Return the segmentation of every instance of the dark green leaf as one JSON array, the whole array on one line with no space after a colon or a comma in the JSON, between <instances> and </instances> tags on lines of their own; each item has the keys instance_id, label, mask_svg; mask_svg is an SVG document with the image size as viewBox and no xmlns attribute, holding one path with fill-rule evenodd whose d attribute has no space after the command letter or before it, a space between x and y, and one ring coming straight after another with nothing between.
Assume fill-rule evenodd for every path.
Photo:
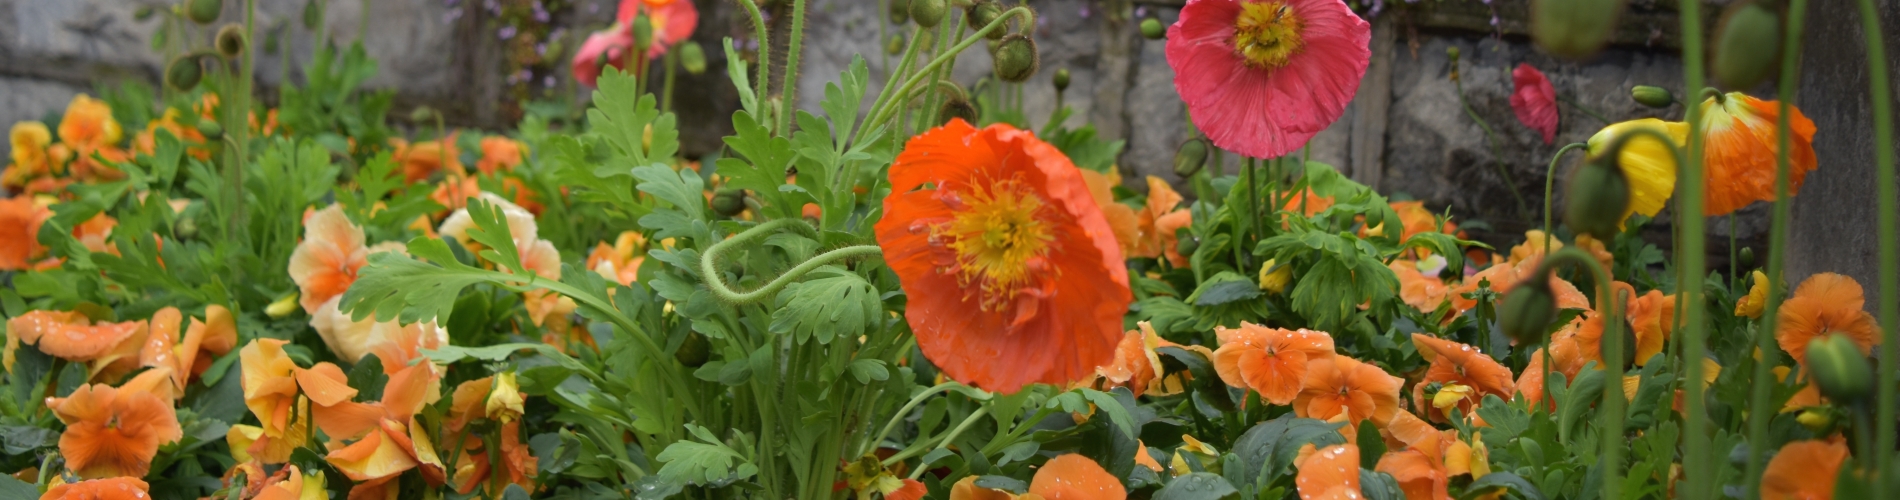
<instances>
[{"instance_id":1,"label":"dark green leaf","mask_svg":"<svg viewBox=\"0 0 1900 500\"><path fill-rule=\"evenodd\" d=\"M1222 476L1206 472L1193 472L1173 479L1153 496L1153 500L1219 500L1238 493L1237 489Z\"/></svg>"},{"instance_id":2,"label":"dark green leaf","mask_svg":"<svg viewBox=\"0 0 1900 500\"><path fill-rule=\"evenodd\" d=\"M1460 500L1470 500L1498 490L1507 490L1527 500L1541 500L1545 498L1542 492L1534 485L1522 477L1510 472L1492 472L1472 482L1467 488L1464 494L1459 496Z\"/></svg>"}]
</instances>

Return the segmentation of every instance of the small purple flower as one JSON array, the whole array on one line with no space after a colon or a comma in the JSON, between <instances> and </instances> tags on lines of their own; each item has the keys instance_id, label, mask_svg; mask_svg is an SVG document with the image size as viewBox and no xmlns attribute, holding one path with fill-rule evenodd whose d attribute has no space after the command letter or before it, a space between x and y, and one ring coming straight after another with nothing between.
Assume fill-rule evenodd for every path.
<instances>
[{"instance_id":1,"label":"small purple flower","mask_svg":"<svg viewBox=\"0 0 1900 500\"><path fill-rule=\"evenodd\" d=\"M445 24L451 24L462 17L463 13L462 9L457 8L448 11L444 13L442 22Z\"/></svg>"},{"instance_id":2,"label":"small purple flower","mask_svg":"<svg viewBox=\"0 0 1900 500\"><path fill-rule=\"evenodd\" d=\"M498 35L501 40L510 40L519 32L515 26L509 25L510 26L505 26L499 29Z\"/></svg>"},{"instance_id":3,"label":"small purple flower","mask_svg":"<svg viewBox=\"0 0 1900 500\"><path fill-rule=\"evenodd\" d=\"M552 88L556 85L556 80L553 75L548 75L543 77L543 86L546 88Z\"/></svg>"},{"instance_id":4,"label":"small purple flower","mask_svg":"<svg viewBox=\"0 0 1900 500\"><path fill-rule=\"evenodd\" d=\"M545 23L549 22L551 17L548 12L537 7L533 12L533 17L537 23Z\"/></svg>"},{"instance_id":5,"label":"small purple flower","mask_svg":"<svg viewBox=\"0 0 1900 500\"><path fill-rule=\"evenodd\" d=\"M501 11L501 6L498 0L486 0L484 3L484 8L492 14L499 15Z\"/></svg>"},{"instance_id":6,"label":"small purple flower","mask_svg":"<svg viewBox=\"0 0 1900 500\"><path fill-rule=\"evenodd\" d=\"M1085 4L1081 8L1079 14L1081 18L1086 19L1091 18L1091 10L1089 6Z\"/></svg>"},{"instance_id":7,"label":"small purple flower","mask_svg":"<svg viewBox=\"0 0 1900 500\"><path fill-rule=\"evenodd\" d=\"M1140 6L1135 9L1134 14L1134 18L1141 18L1146 17L1147 13L1145 6Z\"/></svg>"},{"instance_id":8,"label":"small purple flower","mask_svg":"<svg viewBox=\"0 0 1900 500\"><path fill-rule=\"evenodd\" d=\"M600 10L600 4L596 3L588 4L588 14L597 14Z\"/></svg>"},{"instance_id":9,"label":"small purple flower","mask_svg":"<svg viewBox=\"0 0 1900 500\"><path fill-rule=\"evenodd\" d=\"M545 57L547 50L547 43L537 43L535 46L535 51L537 56Z\"/></svg>"}]
</instances>

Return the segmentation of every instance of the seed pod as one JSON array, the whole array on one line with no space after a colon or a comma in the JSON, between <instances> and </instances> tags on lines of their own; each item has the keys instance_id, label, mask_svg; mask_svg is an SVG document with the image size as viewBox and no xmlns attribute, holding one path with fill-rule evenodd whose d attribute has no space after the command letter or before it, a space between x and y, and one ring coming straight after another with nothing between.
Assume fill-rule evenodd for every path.
<instances>
[{"instance_id":1,"label":"seed pod","mask_svg":"<svg viewBox=\"0 0 1900 500\"><path fill-rule=\"evenodd\" d=\"M966 99L953 96L945 101L939 108L940 124L947 124L953 119L961 119L973 125L977 123L979 112L973 103Z\"/></svg>"},{"instance_id":2,"label":"seed pod","mask_svg":"<svg viewBox=\"0 0 1900 500\"><path fill-rule=\"evenodd\" d=\"M999 3L994 0L979 0L966 9L966 15L970 22L969 27L973 32L978 31L996 21L1004 11ZM985 37L991 40L1000 40L1007 30L999 29L990 31Z\"/></svg>"},{"instance_id":3,"label":"seed pod","mask_svg":"<svg viewBox=\"0 0 1900 500\"><path fill-rule=\"evenodd\" d=\"M733 189L723 189L716 193L710 202L714 211L722 216L733 217L743 212L746 208L744 201L745 194L743 190Z\"/></svg>"},{"instance_id":4,"label":"seed pod","mask_svg":"<svg viewBox=\"0 0 1900 500\"><path fill-rule=\"evenodd\" d=\"M1547 327L1556 314L1556 303L1554 295L1550 291L1547 275L1540 269L1536 275L1520 283L1507 293L1499 310L1498 323L1500 330L1522 346L1541 344Z\"/></svg>"},{"instance_id":5,"label":"seed pod","mask_svg":"<svg viewBox=\"0 0 1900 500\"><path fill-rule=\"evenodd\" d=\"M1152 18L1146 18L1138 25L1143 36L1150 40L1159 40L1164 38L1166 34L1166 28L1158 19Z\"/></svg>"},{"instance_id":6,"label":"seed pod","mask_svg":"<svg viewBox=\"0 0 1900 500\"><path fill-rule=\"evenodd\" d=\"M1052 82L1055 88L1058 93L1066 91L1071 82L1071 76L1068 68L1058 68L1052 78Z\"/></svg>"},{"instance_id":7,"label":"seed pod","mask_svg":"<svg viewBox=\"0 0 1900 500\"><path fill-rule=\"evenodd\" d=\"M912 0L892 0L888 5L889 10L888 13L891 24L902 24L908 21Z\"/></svg>"},{"instance_id":8,"label":"seed pod","mask_svg":"<svg viewBox=\"0 0 1900 500\"><path fill-rule=\"evenodd\" d=\"M1533 0L1531 6L1531 29L1534 40L1540 48L1556 56L1572 59L1583 59L1595 54L1606 44L1612 33L1623 4L1622 0Z\"/></svg>"},{"instance_id":9,"label":"seed pod","mask_svg":"<svg viewBox=\"0 0 1900 500\"><path fill-rule=\"evenodd\" d=\"M175 59L167 66L165 80L168 85L177 90L186 91L193 89L202 81L203 71L202 64L198 56L188 54Z\"/></svg>"},{"instance_id":10,"label":"seed pod","mask_svg":"<svg viewBox=\"0 0 1900 500\"><path fill-rule=\"evenodd\" d=\"M1208 161L1209 153L1209 146L1205 138L1195 137L1183 142L1178 148L1173 163L1173 169L1177 176L1184 178L1191 177L1200 171Z\"/></svg>"},{"instance_id":11,"label":"seed pod","mask_svg":"<svg viewBox=\"0 0 1900 500\"><path fill-rule=\"evenodd\" d=\"M702 366L708 361L710 353L710 344L704 336L697 332L690 332L675 353L676 360L688 368L696 368Z\"/></svg>"},{"instance_id":12,"label":"seed pod","mask_svg":"<svg viewBox=\"0 0 1900 500\"><path fill-rule=\"evenodd\" d=\"M1621 169L1614 162L1615 155L1613 151L1599 159L1593 159L1578 167L1571 177L1566 199L1565 222L1578 234L1588 234L1602 241L1611 241L1620 230L1622 219L1627 212L1631 198L1629 182Z\"/></svg>"},{"instance_id":13,"label":"seed pod","mask_svg":"<svg viewBox=\"0 0 1900 500\"><path fill-rule=\"evenodd\" d=\"M909 0L909 16L920 26L924 28L932 28L938 26L946 15L947 7L945 0Z\"/></svg>"},{"instance_id":14,"label":"seed pod","mask_svg":"<svg viewBox=\"0 0 1900 500\"><path fill-rule=\"evenodd\" d=\"M992 53L993 71L1001 80L1012 83L1020 83L1028 80L1039 68L1039 56L1037 46L1032 38L1018 34L1011 34L998 43Z\"/></svg>"},{"instance_id":15,"label":"seed pod","mask_svg":"<svg viewBox=\"0 0 1900 500\"><path fill-rule=\"evenodd\" d=\"M1833 401L1845 404L1855 404L1871 393L1874 379L1868 360L1853 340L1839 333L1831 333L1810 341L1806 353L1807 363L1814 380L1824 396Z\"/></svg>"},{"instance_id":16,"label":"seed pod","mask_svg":"<svg viewBox=\"0 0 1900 500\"><path fill-rule=\"evenodd\" d=\"M217 20L223 8L223 0L188 0L186 6L186 17L194 22L207 25Z\"/></svg>"},{"instance_id":17,"label":"seed pod","mask_svg":"<svg viewBox=\"0 0 1900 500\"><path fill-rule=\"evenodd\" d=\"M1660 109L1672 106L1676 101L1674 96L1666 89L1660 87L1643 85L1632 86L1631 93L1633 100L1647 107Z\"/></svg>"},{"instance_id":18,"label":"seed pod","mask_svg":"<svg viewBox=\"0 0 1900 500\"><path fill-rule=\"evenodd\" d=\"M223 26L217 31L214 40L214 46L220 55L228 59L234 59L242 55L247 46L243 27L239 24L231 23Z\"/></svg>"},{"instance_id":19,"label":"seed pod","mask_svg":"<svg viewBox=\"0 0 1900 500\"><path fill-rule=\"evenodd\" d=\"M304 27L308 30L314 31L322 27L322 10L317 2L320 0L306 0L303 10L301 20Z\"/></svg>"},{"instance_id":20,"label":"seed pod","mask_svg":"<svg viewBox=\"0 0 1900 500\"><path fill-rule=\"evenodd\" d=\"M217 141L221 140L224 132L222 125L215 120L201 117L197 122L195 128L209 141Z\"/></svg>"},{"instance_id":21,"label":"seed pod","mask_svg":"<svg viewBox=\"0 0 1900 500\"><path fill-rule=\"evenodd\" d=\"M689 74L698 75L703 74L707 68L707 62L703 47L696 42L690 40L683 43L678 47L679 53L679 60L683 69Z\"/></svg>"},{"instance_id":22,"label":"seed pod","mask_svg":"<svg viewBox=\"0 0 1900 500\"><path fill-rule=\"evenodd\" d=\"M1712 65L1716 79L1728 88L1745 89L1760 83L1772 73L1780 48L1780 22L1775 14L1755 3L1739 3L1731 6L1717 30Z\"/></svg>"}]
</instances>

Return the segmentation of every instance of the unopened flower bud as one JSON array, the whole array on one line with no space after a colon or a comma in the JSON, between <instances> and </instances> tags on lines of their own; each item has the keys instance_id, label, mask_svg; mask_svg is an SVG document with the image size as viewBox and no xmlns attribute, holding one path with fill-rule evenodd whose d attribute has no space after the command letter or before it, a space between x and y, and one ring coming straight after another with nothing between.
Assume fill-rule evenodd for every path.
<instances>
[{"instance_id":1,"label":"unopened flower bud","mask_svg":"<svg viewBox=\"0 0 1900 500\"><path fill-rule=\"evenodd\" d=\"M202 81L203 71L202 65L198 56L188 54L175 59L167 66L165 82L175 90L187 91L193 89Z\"/></svg>"},{"instance_id":2,"label":"unopened flower bud","mask_svg":"<svg viewBox=\"0 0 1900 500\"><path fill-rule=\"evenodd\" d=\"M1847 404L1852 404L1860 401L1872 392L1874 376L1866 357L1852 339L1840 333L1831 333L1810 341L1806 353L1807 365L1822 394L1832 401Z\"/></svg>"},{"instance_id":3,"label":"unopened flower bud","mask_svg":"<svg viewBox=\"0 0 1900 500\"><path fill-rule=\"evenodd\" d=\"M1270 259L1263 264L1258 276L1259 289L1275 295L1281 295L1292 280L1292 270L1291 266L1280 263L1275 259Z\"/></svg>"},{"instance_id":4,"label":"unopened flower bud","mask_svg":"<svg viewBox=\"0 0 1900 500\"><path fill-rule=\"evenodd\" d=\"M150 18L155 13L155 9L149 5L142 5L134 11L134 21L144 21Z\"/></svg>"},{"instance_id":5,"label":"unopened flower bud","mask_svg":"<svg viewBox=\"0 0 1900 500\"><path fill-rule=\"evenodd\" d=\"M1826 435L1833 428L1835 421L1833 411L1825 407L1811 407L1803 410L1796 418L1797 422L1817 435Z\"/></svg>"},{"instance_id":6,"label":"unopened flower bud","mask_svg":"<svg viewBox=\"0 0 1900 500\"><path fill-rule=\"evenodd\" d=\"M1173 169L1177 176L1184 178L1190 177L1199 172L1207 163L1209 155L1209 146L1205 138L1195 137L1184 142L1178 147L1173 163Z\"/></svg>"},{"instance_id":7,"label":"unopened flower bud","mask_svg":"<svg viewBox=\"0 0 1900 500\"><path fill-rule=\"evenodd\" d=\"M745 194L743 190L733 189L724 189L716 193L710 203L714 211L722 216L733 217L743 212L746 208L744 201Z\"/></svg>"},{"instance_id":8,"label":"unopened flower bud","mask_svg":"<svg viewBox=\"0 0 1900 500\"><path fill-rule=\"evenodd\" d=\"M1668 90L1661 87L1642 85L1632 87L1631 93L1633 100L1647 107L1660 109L1672 106L1676 101L1673 95Z\"/></svg>"},{"instance_id":9,"label":"unopened flower bud","mask_svg":"<svg viewBox=\"0 0 1900 500\"><path fill-rule=\"evenodd\" d=\"M1461 54L1461 49L1456 46L1448 46L1446 52L1448 57L1451 62L1455 64L1460 60Z\"/></svg>"},{"instance_id":10,"label":"unopened flower bud","mask_svg":"<svg viewBox=\"0 0 1900 500\"><path fill-rule=\"evenodd\" d=\"M1150 40L1159 40L1164 38L1166 34L1166 28L1158 19L1152 18L1146 18L1138 25L1143 36Z\"/></svg>"},{"instance_id":11,"label":"unopened flower bud","mask_svg":"<svg viewBox=\"0 0 1900 500\"><path fill-rule=\"evenodd\" d=\"M1192 237L1183 236L1178 239L1176 249L1179 254L1185 256L1192 256L1198 249L1199 241Z\"/></svg>"},{"instance_id":12,"label":"unopened flower bud","mask_svg":"<svg viewBox=\"0 0 1900 500\"><path fill-rule=\"evenodd\" d=\"M214 46L220 55L228 59L234 59L242 55L247 46L243 27L235 23L230 23L221 27L217 32L214 39Z\"/></svg>"},{"instance_id":13,"label":"unopened flower bud","mask_svg":"<svg viewBox=\"0 0 1900 500\"><path fill-rule=\"evenodd\" d=\"M215 120L201 117L196 124L195 128L208 140L213 141L221 140L224 131L222 125Z\"/></svg>"},{"instance_id":14,"label":"unopened flower bud","mask_svg":"<svg viewBox=\"0 0 1900 500\"><path fill-rule=\"evenodd\" d=\"M1498 312L1498 325L1501 331L1514 340L1521 346L1541 344L1547 327L1556 314L1556 299L1550 291L1547 275L1540 269L1537 275L1518 284L1506 294Z\"/></svg>"},{"instance_id":15,"label":"unopened flower bud","mask_svg":"<svg viewBox=\"0 0 1900 500\"><path fill-rule=\"evenodd\" d=\"M891 0L888 5L889 10L888 13L891 24L902 24L908 21L912 0Z\"/></svg>"},{"instance_id":16,"label":"unopened flower bud","mask_svg":"<svg viewBox=\"0 0 1900 500\"><path fill-rule=\"evenodd\" d=\"M222 0L188 0L186 6L186 17L199 24L209 24L217 20L221 13L223 6Z\"/></svg>"},{"instance_id":17,"label":"unopened flower bud","mask_svg":"<svg viewBox=\"0 0 1900 500\"><path fill-rule=\"evenodd\" d=\"M1595 54L1607 43L1614 28L1623 2L1619 0L1533 0L1531 4L1531 31L1536 44L1545 51L1557 56L1572 59L1583 59Z\"/></svg>"},{"instance_id":18,"label":"unopened flower bud","mask_svg":"<svg viewBox=\"0 0 1900 500\"><path fill-rule=\"evenodd\" d=\"M651 18L644 14L640 14L634 18L632 26L633 39L637 47L643 48L652 46L652 42L654 38L654 29L652 25Z\"/></svg>"},{"instance_id":19,"label":"unopened flower bud","mask_svg":"<svg viewBox=\"0 0 1900 500\"><path fill-rule=\"evenodd\" d=\"M414 108L408 117L411 122L422 122L433 119L437 116L437 112L432 108L426 105Z\"/></svg>"},{"instance_id":20,"label":"unopened flower bud","mask_svg":"<svg viewBox=\"0 0 1900 500\"><path fill-rule=\"evenodd\" d=\"M322 11L318 2L320 0L306 0L303 10L301 20L304 27L308 30L314 31L322 27Z\"/></svg>"},{"instance_id":21,"label":"unopened flower bud","mask_svg":"<svg viewBox=\"0 0 1900 500\"><path fill-rule=\"evenodd\" d=\"M1739 250L1738 263L1741 269L1751 269L1755 267L1755 253L1752 249L1752 247L1744 247Z\"/></svg>"},{"instance_id":22,"label":"unopened flower bud","mask_svg":"<svg viewBox=\"0 0 1900 500\"><path fill-rule=\"evenodd\" d=\"M978 31L999 19L1004 11L1000 4L995 0L979 0L966 9L966 15L970 22L968 26L973 32ZM1007 30L1000 29L990 31L986 36L989 40L1000 40Z\"/></svg>"},{"instance_id":23,"label":"unopened flower bud","mask_svg":"<svg viewBox=\"0 0 1900 500\"><path fill-rule=\"evenodd\" d=\"M888 54L893 56L902 54L905 48L905 38L901 35L894 35L889 40L886 47L886 50Z\"/></svg>"},{"instance_id":24,"label":"unopened flower bud","mask_svg":"<svg viewBox=\"0 0 1900 500\"><path fill-rule=\"evenodd\" d=\"M1718 29L1714 43L1713 71L1717 81L1729 88L1742 89L1752 87L1766 79L1772 73L1780 48L1780 22L1775 14L1755 3L1732 4Z\"/></svg>"},{"instance_id":25,"label":"unopened flower bud","mask_svg":"<svg viewBox=\"0 0 1900 500\"><path fill-rule=\"evenodd\" d=\"M909 16L920 26L926 28L933 28L940 24L947 12L946 0L909 0Z\"/></svg>"},{"instance_id":26,"label":"unopened flower bud","mask_svg":"<svg viewBox=\"0 0 1900 500\"><path fill-rule=\"evenodd\" d=\"M940 124L947 124L953 119L960 119L975 126L979 115L978 110L972 102L967 99L953 96L945 101L939 108Z\"/></svg>"},{"instance_id":27,"label":"unopened flower bud","mask_svg":"<svg viewBox=\"0 0 1900 500\"><path fill-rule=\"evenodd\" d=\"M992 53L993 71L1001 80L1012 83L1021 83L1028 80L1039 68L1039 56L1037 46L1032 38L1018 34L1011 34L998 43Z\"/></svg>"},{"instance_id":28,"label":"unopened flower bud","mask_svg":"<svg viewBox=\"0 0 1900 500\"><path fill-rule=\"evenodd\" d=\"M1052 78L1052 82L1055 88L1058 93L1066 91L1071 82L1071 76L1068 68L1058 68Z\"/></svg>"},{"instance_id":29,"label":"unopened flower bud","mask_svg":"<svg viewBox=\"0 0 1900 500\"><path fill-rule=\"evenodd\" d=\"M1613 241L1614 236L1620 232L1620 226L1631 202L1630 184L1623 171L1615 163L1613 153L1588 161L1576 169L1571 176L1566 198L1565 222L1578 234L1588 234L1602 241Z\"/></svg>"},{"instance_id":30,"label":"unopened flower bud","mask_svg":"<svg viewBox=\"0 0 1900 500\"><path fill-rule=\"evenodd\" d=\"M698 75L703 74L707 68L707 61L703 47L696 42L688 40L684 42L678 47L679 53L678 57L683 69L689 74Z\"/></svg>"},{"instance_id":31,"label":"unopened flower bud","mask_svg":"<svg viewBox=\"0 0 1900 500\"><path fill-rule=\"evenodd\" d=\"M299 301L298 303L299 293L294 290L269 304L265 309L267 316L276 319L280 319L288 316L298 310Z\"/></svg>"},{"instance_id":32,"label":"unopened flower bud","mask_svg":"<svg viewBox=\"0 0 1900 500\"><path fill-rule=\"evenodd\" d=\"M708 341L701 333L691 332L675 352L675 359L688 368L696 368L702 366L708 361L710 353L710 345Z\"/></svg>"}]
</instances>

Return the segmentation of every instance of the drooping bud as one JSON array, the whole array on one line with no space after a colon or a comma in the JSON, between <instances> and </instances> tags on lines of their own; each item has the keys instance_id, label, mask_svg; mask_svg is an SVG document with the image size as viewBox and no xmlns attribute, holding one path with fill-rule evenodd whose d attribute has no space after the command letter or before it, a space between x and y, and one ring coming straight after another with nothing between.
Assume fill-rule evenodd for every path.
<instances>
[{"instance_id":1,"label":"drooping bud","mask_svg":"<svg viewBox=\"0 0 1900 500\"><path fill-rule=\"evenodd\" d=\"M716 193L710 203L714 211L722 216L731 217L737 216L747 208L744 202L745 195L743 190L733 189L723 189Z\"/></svg>"},{"instance_id":2,"label":"drooping bud","mask_svg":"<svg viewBox=\"0 0 1900 500\"><path fill-rule=\"evenodd\" d=\"M1021 83L1028 80L1039 68L1040 61L1037 46L1032 38L1018 34L1011 34L998 43L992 53L993 71L1001 80L1012 83Z\"/></svg>"},{"instance_id":3,"label":"drooping bud","mask_svg":"<svg viewBox=\"0 0 1900 500\"><path fill-rule=\"evenodd\" d=\"M1774 69L1781 43L1780 22L1775 14L1754 2L1732 4L1717 30L1712 66L1716 80L1728 88L1741 89L1752 87L1766 79Z\"/></svg>"},{"instance_id":4,"label":"drooping bud","mask_svg":"<svg viewBox=\"0 0 1900 500\"><path fill-rule=\"evenodd\" d=\"M1071 82L1071 76L1068 68L1058 68L1052 78L1052 82L1055 88L1058 93L1066 91Z\"/></svg>"},{"instance_id":5,"label":"drooping bud","mask_svg":"<svg viewBox=\"0 0 1900 500\"><path fill-rule=\"evenodd\" d=\"M317 0L306 0L303 10L301 20L304 27L308 30L314 31L322 27L322 10Z\"/></svg>"},{"instance_id":6,"label":"drooping bud","mask_svg":"<svg viewBox=\"0 0 1900 500\"><path fill-rule=\"evenodd\" d=\"M220 55L228 59L234 59L242 55L247 46L243 27L235 23L228 23L220 28L217 32L214 39L214 46Z\"/></svg>"},{"instance_id":7,"label":"drooping bud","mask_svg":"<svg viewBox=\"0 0 1900 500\"><path fill-rule=\"evenodd\" d=\"M688 368L695 368L705 365L710 355L710 345L708 341L703 335L692 331L683 341L675 353L676 360Z\"/></svg>"},{"instance_id":8,"label":"drooping bud","mask_svg":"<svg viewBox=\"0 0 1900 500\"><path fill-rule=\"evenodd\" d=\"M1183 142L1177 149L1173 162L1173 170L1177 176L1184 178L1190 177L1199 172L1207 163L1209 155L1209 146L1206 140L1200 137L1195 137Z\"/></svg>"},{"instance_id":9,"label":"drooping bud","mask_svg":"<svg viewBox=\"0 0 1900 500\"><path fill-rule=\"evenodd\" d=\"M971 101L962 97L952 96L945 101L939 108L940 124L948 123L953 119L961 119L973 125L977 124L979 111Z\"/></svg>"},{"instance_id":10,"label":"drooping bud","mask_svg":"<svg viewBox=\"0 0 1900 500\"><path fill-rule=\"evenodd\" d=\"M167 67L165 82L175 90L187 91L193 89L202 81L203 71L202 64L198 56L189 54L174 59Z\"/></svg>"},{"instance_id":11,"label":"drooping bud","mask_svg":"<svg viewBox=\"0 0 1900 500\"><path fill-rule=\"evenodd\" d=\"M437 117L437 112L431 107L425 105L414 108L408 117L409 121L418 123L433 119Z\"/></svg>"},{"instance_id":12,"label":"drooping bud","mask_svg":"<svg viewBox=\"0 0 1900 500\"><path fill-rule=\"evenodd\" d=\"M1615 154L1607 154L1599 158L1593 158L1577 168L1571 176L1566 198L1565 222L1577 233L1590 235L1602 241L1611 241L1620 230L1622 219L1628 211L1631 199L1630 184L1623 171L1614 163Z\"/></svg>"},{"instance_id":13,"label":"drooping bud","mask_svg":"<svg viewBox=\"0 0 1900 500\"><path fill-rule=\"evenodd\" d=\"M1521 282L1506 294L1498 312L1498 324L1501 331L1522 346L1541 344L1546 330L1556 313L1556 300L1550 289L1547 275L1541 268L1536 275Z\"/></svg>"},{"instance_id":14,"label":"drooping bud","mask_svg":"<svg viewBox=\"0 0 1900 500\"><path fill-rule=\"evenodd\" d=\"M996 21L1003 14L1004 10L996 0L979 0L966 9L966 15L969 20L969 26L972 31L978 31ZM990 31L985 37L991 40L1001 40L1006 30L999 29Z\"/></svg>"},{"instance_id":15,"label":"drooping bud","mask_svg":"<svg viewBox=\"0 0 1900 500\"><path fill-rule=\"evenodd\" d=\"M196 124L195 128L209 141L220 141L224 132L222 125L215 120L201 117Z\"/></svg>"},{"instance_id":16,"label":"drooping bud","mask_svg":"<svg viewBox=\"0 0 1900 500\"><path fill-rule=\"evenodd\" d=\"M891 24L902 24L908 21L912 0L891 0L888 5L889 10L888 13Z\"/></svg>"},{"instance_id":17,"label":"drooping bud","mask_svg":"<svg viewBox=\"0 0 1900 500\"><path fill-rule=\"evenodd\" d=\"M933 28L940 24L947 12L947 5L945 0L909 0L909 16L920 26L926 28Z\"/></svg>"},{"instance_id":18,"label":"drooping bud","mask_svg":"<svg viewBox=\"0 0 1900 500\"><path fill-rule=\"evenodd\" d=\"M185 13L187 18L199 24L209 24L217 20L223 8L223 0L188 0Z\"/></svg>"},{"instance_id":19,"label":"drooping bud","mask_svg":"<svg viewBox=\"0 0 1900 500\"><path fill-rule=\"evenodd\" d=\"M1556 56L1572 59L1582 59L1593 55L1603 47L1610 38L1623 5L1622 0L1533 0L1531 4L1531 29L1534 40L1540 48Z\"/></svg>"},{"instance_id":20,"label":"drooping bud","mask_svg":"<svg viewBox=\"0 0 1900 500\"><path fill-rule=\"evenodd\" d=\"M1166 28L1158 19L1150 17L1142 20L1138 26L1144 38L1151 40L1159 40L1164 38L1166 34Z\"/></svg>"},{"instance_id":21,"label":"drooping bud","mask_svg":"<svg viewBox=\"0 0 1900 500\"><path fill-rule=\"evenodd\" d=\"M1831 333L1810 341L1806 353L1807 365L1822 394L1833 401L1845 404L1852 404L1860 401L1871 393L1874 378L1866 357L1848 336L1837 333Z\"/></svg>"},{"instance_id":22,"label":"drooping bud","mask_svg":"<svg viewBox=\"0 0 1900 500\"><path fill-rule=\"evenodd\" d=\"M1676 101L1672 93L1661 87L1642 85L1632 87L1631 93L1633 100L1647 107L1660 109L1672 106Z\"/></svg>"},{"instance_id":23,"label":"drooping bud","mask_svg":"<svg viewBox=\"0 0 1900 500\"><path fill-rule=\"evenodd\" d=\"M679 60L683 68L687 73L695 75L703 74L707 68L707 62L703 47L696 42L687 40L678 47L679 53Z\"/></svg>"},{"instance_id":24,"label":"drooping bud","mask_svg":"<svg viewBox=\"0 0 1900 500\"><path fill-rule=\"evenodd\" d=\"M905 48L905 38L901 35L894 35L889 40L886 47L887 54L895 56L902 54Z\"/></svg>"},{"instance_id":25,"label":"drooping bud","mask_svg":"<svg viewBox=\"0 0 1900 500\"><path fill-rule=\"evenodd\" d=\"M1461 54L1461 49L1456 46L1449 46L1446 51L1448 57L1451 62L1455 64L1460 60Z\"/></svg>"}]
</instances>

